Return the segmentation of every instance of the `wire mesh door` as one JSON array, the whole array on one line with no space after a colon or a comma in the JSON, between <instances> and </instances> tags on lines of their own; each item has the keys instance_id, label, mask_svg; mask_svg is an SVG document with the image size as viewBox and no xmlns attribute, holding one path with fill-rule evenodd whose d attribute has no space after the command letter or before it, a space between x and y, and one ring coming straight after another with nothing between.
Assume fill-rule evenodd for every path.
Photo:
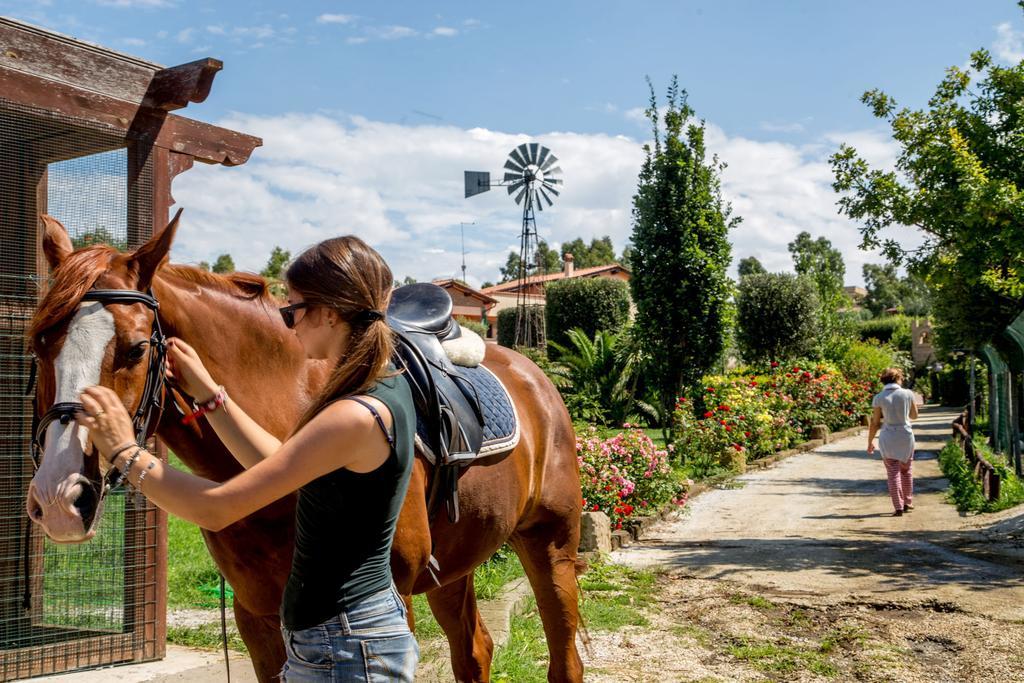
<instances>
[{"instance_id":1,"label":"wire mesh door","mask_svg":"<svg viewBox=\"0 0 1024 683\"><path fill-rule=\"evenodd\" d=\"M39 215L46 212L64 223L76 248L103 241L121 249L134 246L151 233L152 173L148 163L134 163L122 134L48 112L0 100L0 375L3 379L0 389L0 680L5 681L68 670L157 657L155 629L156 573L150 570L156 556L158 518L155 509L144 501L127 500L119 491L108 495L95 538L81 545L55 545L26 520L25 495L33 473L30 459L31 397L23 395L30 368L24 334L40 295L45 290L47 267L40 252Z\"/></svg>"}]
</instances>

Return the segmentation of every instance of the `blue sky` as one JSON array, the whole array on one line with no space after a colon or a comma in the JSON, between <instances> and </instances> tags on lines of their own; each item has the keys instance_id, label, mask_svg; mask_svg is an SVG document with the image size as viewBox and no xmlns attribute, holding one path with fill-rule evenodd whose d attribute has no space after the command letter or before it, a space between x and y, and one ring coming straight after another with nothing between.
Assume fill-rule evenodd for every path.
<instances>
[{"instance_id":1,"label":"blue sky","mask_svg":"<svg viewBox=\"0 0 1024 683\"><path fill-rule=\"evenodd\" d=\"M355 231L384 252L396 273L423 279L454 274L459 266L458 222L476 222L466 234L470 282L493 279L518 233L516 207L496 193L464 201L461 194L461 169L498 170L511 146L531 138L545 143L564 159L566 190L562 201L539 219L540 234L551 242L610 234L619 249L628 237L630 201L648 129L640 114L648 99L644 75L650 75L660 92L675 72L699 115L709 123L709 146L728 163L723 188L745 223L733 234L735 259L755 253L773 270L791 267L785 245L800 229L831 238L846 255L849 283L860 282L860 265L879 257L858 251L856 227L836 215L826 157L843 141L851 141L878 164L891 164L895 148L858 99L863 90L878 86L912 107L922 105L947 66L964 64L971 50L987 46L1003 61L1020 60L1023 49L1021 12L1013 1L955 2L535 2L511 3L401 2L195 2L188 0L0 0L0 13L169 65L212 55L226 62L209 100L182 113L263 136L266 144L244 168L194 170L177 181L174 194L187 213L175 256L183 260L208 259L229 250L241 267L259 269L274 243L294 251L331 234Z\"/></svg>"}]
</instances>

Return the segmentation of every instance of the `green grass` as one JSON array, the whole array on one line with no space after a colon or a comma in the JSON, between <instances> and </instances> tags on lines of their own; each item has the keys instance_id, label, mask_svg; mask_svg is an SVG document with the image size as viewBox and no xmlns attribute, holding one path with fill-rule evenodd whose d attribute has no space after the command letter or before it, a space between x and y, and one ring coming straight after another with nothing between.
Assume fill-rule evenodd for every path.
<instances>
[{"instance_id":1,"label":"green grass","mask_svg":"<svg viewBox=\"0 0 1024 683\"><path fill-rule=\"evenodd\" d=\"M746 596L739 594L735 594L729 597L729 601L735 604L746 604L759 609L768 610L776 608L776 604L760 596Z\"/></svg>"},{"instance_id":2,"label":"green grass","mask_svg":"<svg viewBox=\"0 0 1024 683\"><path fill-rule=\"evenodd\" d=\"M195 648L210 649L222 649L220 622L203 624L195 627L179 627L169 626L167 630L167 639L169 643ZM228 624L228 645L231 650L247 654L248 651L235 626Z\"/></svg>"},{"instance_id":3,"label":"green grass","mask_svg":"<svg viewBox=\"0 0 1024 683\"><path fill-rule=\"evenodd\" d=\"M506 545L501 548L487 561L475 569L474 580L475 593L478 600L487 600L495 598L501 590L507 583L524 575L524 571L518 557L510 547Z\"/></svg>"},{"instance_id":4,"label":"green grass","mask_svg":"<svg viewBox=\"0 0 1024 683\"><path fill-rule=\"evenodd\" d=\"M944 475L950 483L947 497L961 512L996 512L1024 503L1024 482L1017 478L1011 467L1007 466L1006 459L995 453L981 439L975 439L975 447L982 456L995 467L1000 475L1000 497L994 501L989 501L984 494L981 483L974 475L972 469L966 460L963 450L953 441L948 442L939 455L939 463Z\"/></svg>"},{"instance_id":5,"label":"green grass","mask_svg":"<svg viewBox=\"0 0 1024 683\"><path fill-rule=\"evenodd\" d=\"M208 552L200 530L196 525L174 516L168 516L168 607L173 608L219 608L219 579L218 571ZM174 454L169 453L169 464L176 468L187 471L187 469ZM204 586L210 590L204 591Z\"/></svg>"},{"instance_id":6,"label":"green grass","mask_svg":"<svg viewBox=\"0 0 1024 683\"><path fill-rule=\"evenodd\" d=\"M516 683L543 683L547 681L547 671L548 651L539 614L534 600L531 596L525 610L511 619L509 638L505 645L496 650L492 660L491 681L512 681Z\"/></svg>"},{"instance_id":7,"label":"green grass","mask_svg":"<svg viewBox=\"0 0 1024 683\"><path fill-rule=\"evenodd\" d=\"M839 672L827 658L827 653L818 648L807 648L794 645L752 641L745 638L738 638L728 646L727 650L729 654L736 658L749 663L756 668L768 674L777 674L790 675L802 669L827 677L835 677Z\"/></svg>"}]
</instances>

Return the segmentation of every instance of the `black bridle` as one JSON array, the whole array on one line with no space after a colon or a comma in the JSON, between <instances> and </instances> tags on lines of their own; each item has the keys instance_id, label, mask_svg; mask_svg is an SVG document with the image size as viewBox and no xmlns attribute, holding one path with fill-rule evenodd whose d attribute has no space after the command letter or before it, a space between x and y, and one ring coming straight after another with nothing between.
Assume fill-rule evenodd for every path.
<instances>
[{"instance_id":1,"label":"black bridle","mask_svg":"<svg viewBox=\"0 0 1024 683\"><path fill-rule=\"evenodd\" d=\"M155 426L153 418L162 412L164 395L164 363L166 355L166 340L159 321L159 302L152 294L133 290L94 289L86 292L81 301L94 301L104 304L143 304L153 311L152 333L149 342L149 362L143 391L137 408L132 418L136 443L142 446L150 435L150 428ZM35 396L33 402L33 419L31 455L35 469L39 469L44 451L46 430L55 420L66 426L84 406L78 402L57 402L40 418ZM33 358L33 363L26 392L26 396L33 393L37 371L37 359ZM98 494L101 499L109 489L109 482L97 482L99 489Z\"/></svg>"}]
</instances>

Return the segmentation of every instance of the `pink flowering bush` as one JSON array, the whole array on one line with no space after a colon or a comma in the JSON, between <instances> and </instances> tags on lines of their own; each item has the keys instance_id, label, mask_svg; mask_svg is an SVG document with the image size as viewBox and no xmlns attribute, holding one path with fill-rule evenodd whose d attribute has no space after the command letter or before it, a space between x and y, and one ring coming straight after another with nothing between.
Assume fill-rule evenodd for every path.
<instances>
[{"instance_id":1,"label":"pink flowering bush","mask_svg":"<svg viewBox=\"0 0 1024 683\"><path fill-rule=\"evenodd\" d=\"M582 489L584 510L603 511L608 515L614 528L621 528L623 523L632 517L652 513L666 503L673 501L679 504L685 503L685 495L668 462L668 451L657 448L652 440L640 429L626 423L625 430L609 438L601 438L594 426L585 427L577 436L576 444Z\"/></svg>"}]
</instances>

